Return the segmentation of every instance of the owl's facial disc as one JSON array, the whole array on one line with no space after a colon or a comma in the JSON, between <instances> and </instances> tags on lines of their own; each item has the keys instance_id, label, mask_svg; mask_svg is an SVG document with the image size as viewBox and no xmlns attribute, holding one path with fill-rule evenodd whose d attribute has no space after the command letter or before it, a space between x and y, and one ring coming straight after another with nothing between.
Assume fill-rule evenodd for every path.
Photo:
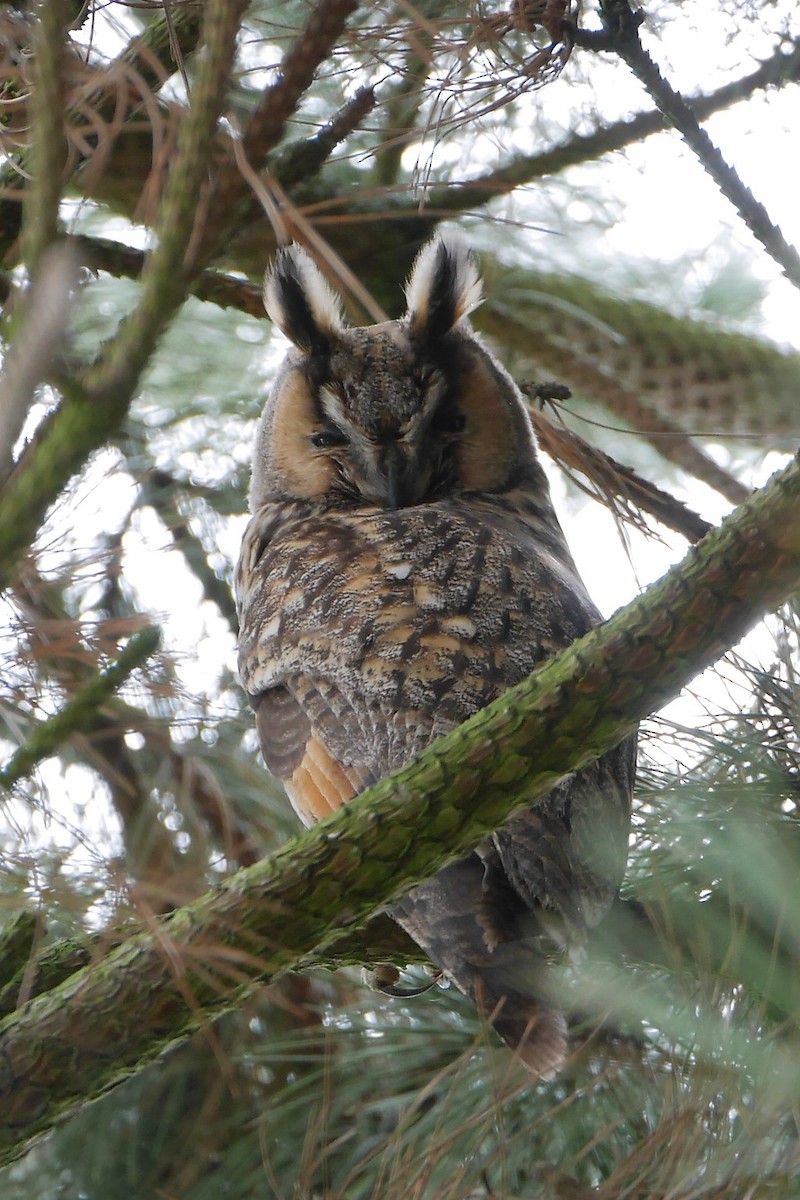
<instances>
[{"instance_id":1,"label":"owl's facial disc","mask_svg":"<svg viewBox=\"0 0 800 1200\"><path fill-rule=\"evenodd\" d=\"M265 300L270 317L295 345L265 408L253 472L250 504L255 508L275 496L319 500L332 507L404 507L440 501L454 494L499 494L524 486L547 495L547 481L538 461L535 436L522 399L512 380L471 331L464 318L480 301L480 282L468 249L456 236L437 237L419 253L406 289L408 308L402 319L368 327L352 327L343 320L338 300L309 255L297 245L281 251L265 282Z\"/></svg>"},{"instance_id":2,"label":"owl's facial disc","mask_svg":"<svg viewBox=\"0 0 800 1200\"><path fill-rule=\"evenodd\" d=\"M319 421L308 439L314 455L324 455L336 471L334 487L342 499L390 508L406 507L428 501L452 479L453 442L463 430L466 418L447 401L445 382L439 373L414 371L396 375L392 381L350 376L345 382L331 378L318 392Z\"/></svg>"}]
</instances>

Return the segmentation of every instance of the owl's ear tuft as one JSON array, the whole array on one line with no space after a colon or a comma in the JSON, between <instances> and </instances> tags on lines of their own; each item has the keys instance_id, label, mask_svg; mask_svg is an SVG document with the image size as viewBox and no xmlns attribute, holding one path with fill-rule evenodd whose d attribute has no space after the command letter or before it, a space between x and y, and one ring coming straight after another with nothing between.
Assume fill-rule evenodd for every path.
<instances>
[{"instance_id":1,"label":"owl's ear tuft","mask_svg":"<svg viewBox=\"0 0 800 1200\"><path fill-rule=\"evenodd\" d=\"M480 304L482 297L481 281L476 264L466 241L460 234L450 232L439 235L425 245L416 258L406 288L409 321L414 339L425 342L442 336Z\"/></svg>"},{"instance_id":2,"label":"owl's ear tuft","mask_svg":"<svg viewBox=\"0 0 800 1200\"><path fill-rule=\"evenodd\" d=\"M298 348L307 352L326 352L330 343L343 328L339 299L328 285L323 275L307 251L296 243L279 250L275 263L265 276L264 289L264 303L268 316Z\"/></svg>"}]
</instances>

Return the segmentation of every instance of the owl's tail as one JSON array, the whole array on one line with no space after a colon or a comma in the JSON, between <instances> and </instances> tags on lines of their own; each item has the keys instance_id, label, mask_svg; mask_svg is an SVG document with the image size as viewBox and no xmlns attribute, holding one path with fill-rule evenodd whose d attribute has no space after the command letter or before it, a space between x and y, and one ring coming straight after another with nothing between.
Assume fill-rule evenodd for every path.
<instances>
[{"instance_id":1,"label":"owl's tail","mask_svg":"<svg viewBox=\"0 0 800 1200\"><path fill-rule=\"evenodd\" d=\"M476 854L443 868L434 878L416 888L391 910L393 916L435 963L475 1005L536 1078L551 1079L563 1064L567 1048L567 1024L556 1006L550 969L534 939L520 930L513 904L504 911L496 896L487 898L485 867Z\"/></svg>"},{"instance_id":2,"label":"owl's tail","mask_svg":"<svg viewBox=\"0 0 800 1200\"><path fill-rule=\"evenodd\" d=\"M555 1077L565 1060L567 1048L567 1025L562 1012L529 1004L523 1016L504 1018L502 1014L493 1021L493 1027L535 1077L546 1081Z\"/></svg>"}]
</instances>

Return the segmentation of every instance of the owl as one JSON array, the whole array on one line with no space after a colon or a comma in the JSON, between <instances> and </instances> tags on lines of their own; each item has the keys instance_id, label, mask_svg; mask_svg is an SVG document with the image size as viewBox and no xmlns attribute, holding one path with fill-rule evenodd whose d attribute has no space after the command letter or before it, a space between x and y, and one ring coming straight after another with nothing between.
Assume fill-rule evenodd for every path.
<instances>
[{"instance_id":1,"label":"owl","mask_svg":"<svg viewBox=\"0 0 800 1200\"><path fill-rule=\"evenodd\" d=\"M342 319L340 303L309 255L297 245L281 250L264 286L267 313L293 344L265 406L257 433L247 527L237 572L240 676L252 706L264 759L307 826L331 813L517 683L600 620L574 565L553 507L526 406L511 378L473 333L466 317L481 299L481 282L469 249L458 235L439 236L420 251L406 287L407 312L400 320L353 328ZM492 1024L535 1076L550 1078L565 1058L568 1027L555 999L552 958L579 952L616 895L626 861L636 743L630 738L597 762L561 781L541 805L519 813L475 850L418 886L390 910L393 917Z\"/></svg>"}]
</instances>

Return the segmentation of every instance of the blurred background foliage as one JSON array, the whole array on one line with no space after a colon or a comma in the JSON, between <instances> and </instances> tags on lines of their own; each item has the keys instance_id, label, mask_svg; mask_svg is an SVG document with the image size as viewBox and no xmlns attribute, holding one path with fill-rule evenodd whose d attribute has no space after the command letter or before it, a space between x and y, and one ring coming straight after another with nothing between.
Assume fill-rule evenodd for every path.
<instances>
[{"instance_id":1,"label":"blurred background foliage","mask_svg":"<svg viewBox=\"0 0 800 1200\"><path fill-rule=\"evenodd\" d=\"M604 7L533 1L347 5L271 1L244 4L211 164L234 188L214 238L203 228L185 303L166 308L114 428L56 481L45 518L20 552L0 545L9 585L0 599L0 759L8 765L140 629L159 627L162 646L7 787L0 810L0 923L36 913L35 950L172 909L286 841L296 821L262 764L237 678L231 578L244 521L252 430L283 347L260 315L257 284L279 237L306 241L344 292L355 320L370 319L347 271L393 316L414 253L441 220L457 221L482 254L488 297L475 322L520 381L555 379L573 389L534 414L553 463L552 482L583 572L609 612L682 553L682 546L773 470L800 439L800 357L785 343L800 313L796 290L756 244L614 53L574 44L565 21L599 30ZM521 1200L762 1200L800 1194L798 1010L800 1006L800 715L797 611L789 605L645 729L630 864L621 906L587 961L562 970L575 1050L559 1080L530 1088L452 988L393 1002L365 990L357 971L288 976L69 1120L0 1175L7 1200L134 1198ZM28 354L32 386L2 393L6 487L24 476L46 423L66 407L82 374L104 359L142 297L142 260L161 234L159 200L196 82L202 2L20 3L1 5L0 216L4 365ZM796 219L792 113L800 62L789 1L694 4L651 0L641 35L671 81L692 97L724 151L778 220ZM258 159L244 166L233 149L257 114L279 110L287 59L324 11L338 28ZM25 303L38 252L57 236L73 247L80 272L71 292L46 279L64 325L50 343ZM52 14L61 46L56 174L36 148L53 134L35 98ZM46 180L56 178L50 236L36 224ZM613 456L602 474L574 435ZM644 480L664 488L658 511Z\"/></svg>"}]
</instances>

